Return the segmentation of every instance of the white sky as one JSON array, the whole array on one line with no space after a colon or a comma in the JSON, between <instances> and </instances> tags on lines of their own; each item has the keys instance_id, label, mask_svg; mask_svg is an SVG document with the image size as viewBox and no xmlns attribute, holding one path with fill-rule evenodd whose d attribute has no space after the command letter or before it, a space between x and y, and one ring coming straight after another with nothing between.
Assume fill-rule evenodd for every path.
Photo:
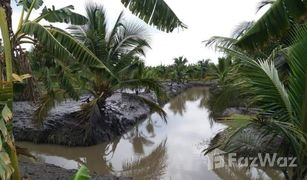
<instances>
[{"instance_id":1,"label":"white sky","mask_svg":"<svg viewBox=\"0 0 307 180\"><path fill-rule=\"evenodd\" d=\"M146 64L149 65L172 64L174 57L183 56L187 57L190 63L196 63L198 60L211 58L213 62L217 62L217 57L222 56L213 50L205 47L202 41L208 39L213 36L230 36L231 32L240 22L252 20L256 18L256 9L257 3L261 0L189 0L165 0L181 20L183 22L188 26L188 29L182 30L176 30L172 33L166 33L154 30L153 29L151 45L152 49L147 51ZM90 1L82 0L70 0L60 1L44 0L46 6L50 8L53 4L57 9L69 5L74 5L77 13L85 14L84 5L89 2L95 2L99 4L103 4L107 11L107 12L111 19L116 19L123 8L119 0L94 0ZM13 17L13 21L16 26L20 14L16 8L14 8L15 13Z\"/></svg>"}]
</instances>

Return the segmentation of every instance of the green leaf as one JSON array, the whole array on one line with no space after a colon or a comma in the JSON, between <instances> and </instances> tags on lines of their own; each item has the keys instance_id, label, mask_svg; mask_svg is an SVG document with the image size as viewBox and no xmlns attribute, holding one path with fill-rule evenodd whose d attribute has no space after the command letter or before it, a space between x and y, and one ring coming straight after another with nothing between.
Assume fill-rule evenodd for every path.
<instances>
[{"instance_id":1,"label":"green leaf","mask_svg":"<svg viewBox=\"0 0 307 180\"><path fill-rule=\"evenodd\" d=\"M41 16L36 20L38 21L43 18L44 19L49 22L53 23L57 22L62 23L69 23L75 25L83 25L87 23L87 18L82 15L71 11L75 9L74 8L72 5L58 9L56 9L53 7L50 9L46 7L43 8Z\"/></svg>"},{"instance_id":2,"label":"green leaf","mask_svg":"<svg viewBox=\"0 0 307 180\"><path fill-rule=\"evenodd\" d=\"M124 5L126 7L134 14L143 20L147 23L155 26L160 30L168 32L172 32L176 27L186 28L186 25L185 25L181 22L177 16L164 0L121 0L121 1Z\"/></svg>"},{"instance_id":3,"label":"green leaf","mask_svg":"<svg viewBox=\"0 0 307 180\"><path fill-rule=\"evenodd\" d=\"M307 56L306 54L307 50L307 24L302 27L297 29L293 36L295 37L294 45L289 48L289 54L288 56L290 60L289 61L290 70L289 83L290 98L293 106L293 110L297 116L297 117L303 126L301 126L306 133L307 131L307 60L306 62Z\"/></svg>"},{"instance_id":4,"label":"green leaf","mask_svg":"<svg viewBox=\"0 0 307 180\"><path fill-rule=\"evenodd\" d=\"M56 103L60 103L64 101L65 99L65 91L63 90L55 89L57 90L51 89L41 97L38 104L39 104L37 109L35 110L34 117L34 121L35 119L37 123L42 123L44 119L47 115L50 110L56 106Z\"/></svg>"},{"instance_id":5,"label":"green leaf","mask_svg":"<svg viewBox=\"0 0 307 180\"><path fill-rule=\"evenodd\" d=\"M141 96L134 96L144 102L150 109L152 113L153 112L158 113L160 117L164 120L165 123L167 123L167 118L166 120L167 115L166 113L160 105L155 103L154 101L153 103L153 101Z\"/></svg>"},{"instance_id":6,"label":"green leaf","mask_svg":"<svg viewBox=\"0 0 307 180\"><path fill-rule=\"evenodd\" d=\"M306 1L298 0L277 0L265 14L252 26L250 30L245 33L242 38L240 38L236 45L241 48L246 49L255 49L263 45L268 41L274 38L279 37L289 30L292 23L292 19L298 22L301 21L302 16L306 15L307 11L306 6Z\"/></svg>"},{"instance_id":7,"label":"green leaf","mask_svg":"<svg viewBox=\"0 0 307 180\"><path fill-rule=\"evenodd\" d=\"M30 8L33 2L33 8L37 10L38 9L42 6L44 2L42 1L44 0L21 0L18 2L18 6L19 5L23 6L26 11L28 11Z\"/></svg>"},{"instance_id":8,"label":"green leaf","mask_svg":"<svg viewBox=\"0 0 307 180\"><path fill-rule=\"evenodd\" d=\"M7 105L5 105L3 109L1 114L2 114L3 119L7 122L11 120L12 118L12 113L10 109L9 109Z\"/></svg>"},{"instance_id":9,"label":"green leaf","mask_svg":"<svg viewBox=\"0 0 307 180\"><path fill-rule=\"evenodd\" d=\"M269 61L263 61L259 60L258 62L243 54L239 52L229 49L225 49L226 52L242 60L243 67L242 68L243 75L245 75L249 80L248 82L251 86L250 91L255 94L255 98L257 99L257 102L264 112L269 113L273 112L273 116L278 116L279 121L292 122L296 122L296 119L294 118L292 113L293 111L292 105L291 105L288 93L285 88L279 77L278 72L273 63Z\"/></svg>"},{"instance_id":10,"label":"green leaf","mask_svg":"<svg viewBox=\"0 0 307 180\"><path fill-rule=\"evenodd\" d=\"M89 170L86 166L82 165L75 175L74 176L69 178L71 180L90 180L91 178Z\"/></svg>"},{"instance_id":11,"label":"green leaf","mask_svg":"<svg viewBox=\"0 0 307 180\"><path fill-rule=\"evenodd\" d=\"M0 82L0 100L1 104L5 105L6 104L10 106L10 102L11 103L13 99L12 100L13 94L13 90L12 86L13 87L12 83L2 82Z\"/></svg>"},{"instance_id":12,"label":"green leaf","mask_svg":"<svg viewBox=\"0 0 307 180\"><path fill-rule=\"evenodd\" d=\"M0 151L0 175L1 179L5 180L6 179L10 179L11 176L14 171L13 167L11 166L11 162L9 157L7 153L2 151L1 153Z\"/></svg>"},{"instance_id":13,"label":"green leaf","mask_svg":"<svg viewBox=\"0 0 307 180\"><path fill-rule=\"evenodd\" d=\"M112 75L113 75L109 69L87 48L80 42L66 32L62 30L52 27L48 28L41 25L35 22L28 22L23 26L22 31L27 34L32 35L42 44L54 54L58 58L61 60L64 60L73 56L80 63L89 67L93 66L92 67L104 69Z\"/></svg>"},{"instance_id":14,"label":"green leaf","mask_svg":"<svg viewBox=\"0 0 307 180\"><path fill-rule=\"evenodd\" d=\"M57 40L61 44L67 48L67 49L81 64L86 65L89 67L93 67L97 68L104 69L110 74L115 77L113 73L100 61L94 53L93 53L80 42L70 35L63 31L58 29L50 29L50 31Z\"/></svg>"},{"instance_id":15,"label":"green leaf","mask_svg":"<svg viewBox=\"0 0 307 180\"><path fill-rule=\"evenodd\" d=\"M6 126L6 125L3 118L0 118L0 128L1 134L4 138L5 141L9 140L8 139L8 132Z\"/></svg>"}]
</instances>

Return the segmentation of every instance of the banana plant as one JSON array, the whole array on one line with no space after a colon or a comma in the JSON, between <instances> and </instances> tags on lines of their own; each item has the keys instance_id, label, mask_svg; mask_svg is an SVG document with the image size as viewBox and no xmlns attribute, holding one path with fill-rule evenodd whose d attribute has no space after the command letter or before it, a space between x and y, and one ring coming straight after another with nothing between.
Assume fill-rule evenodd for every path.
<instances>
[{"instance_id":1,"label":"banana plant","mask_svg":"<svg viewBox=\"0 0 307 180\"><path fill-rule=\"evenodd\" d=\"M164 0L141 0L143 1L137 0L121 0L122 4L126 7L134 14L147 23L156 27L157 29L168 32L172 32L175 28L187 28L187 26L182 22L180 20L175 13L168 5Z\"/></svg>"},{"instance_id":2,"label":"banana plant","mask_svg":"<svg viewBox=\"0 0 307 180\"><path fill-rule=\"evenodd\" d=\"M5 102L5 106L12 110L12 101L13 97L12 88L12 84L14 79L13 70L14 72L13 63L14 58L13 54L19 54L18 49L17 47L25 43L28 43L34 45L40 44L49 49L51 53L64 63L66 59L73 59L82 64L100 69L104 69L106 72L110 72L102 62L90 51L81 43L74 38L68 33L61 29L51 26L45 26L40 24L41 20L45 20L52 23L57 22L63 22L78 25L83 24L87 22L87 18L83 16L73 12L73 6L68 6L60 9L50 8L43 8L41 15L33 20L29 18L34 10L38 10L43 4L43 0L22 0L17 3L22 7L21 15L17 30L13 33L11 30L11 25L9 20L11 15L10 7L6 7L8 3L1 4L0 14L1 13L0 19L1 23L0 24L4 48L5 66L5 71L6 75L3 74L4 67L1 67L1 73L0 77L1 83L1 93L10 91L11 93L7 96L0 96L3 97L8 97L2 101ZM4 148L9 156L10 160L6 159L5 164L1 164L6 170L10 170L7 165L10 164L13 169L12 179L20 179L17 155L16 154L16 149L14 145L12 129L12 118L7 118L7 116L3 116L2 123L5 118L5 124L7 128L7 135L3 135L2 143L5 144ZM10 176L11 172L2 172L1 175ZM17 79L18 80L22 79L22 76L16 75ZM2 134L6 132L3 130Z\"/></svg>"},{"instance_id":3,"label":"banana plant","mask_svg":"<svg viewBox=\"0 0 307 180\"><path fill-rule=\"evenodd\" d=\"M73 6L67 6L63 8L57 9L54 7L50 8L44 7L40 15L36 18L32 18L31 13L34 11L39 9L43 4L43 0L22 0L17 4L22 7L22 9L18 27L15 33L11 38L13 47L16 47L26 43L32 44L36 47L43 47L44 49L48 49L48 53L52 55L56 60L56 63L62 74L65 73L65 75L59 77L59 83L67 87L68 85L71 91L73 88L68 82L67 78L68 72L65 70L69 69L66 65L73 61L74 61L90 71L89 68L99 69L103 69L105 73L111 76L115 76L113 74L99 58L80 41L67 32L54 26L48 25L42 25L40 21L44 20L51 23L69 23L72 25L83 25L88 22L88 19L84 16L73 12ZM79 95L75 94L70 97L75 100L79 100ZM47 92L51 94L57 94L58 92ZM15 54L19 54L17 51Z\"/></svg>"},{"instance_id":4,"label":"banana plant","mask_svg":"<svg viewBox=\"0 0 307 180\"><path fill-rule=\"evenodd\" d=\"M0 78L0 100L1 108L0 125L1 136L0 153L1 153L0 158L0 173L1 179L8 179L12 176L13 180L18 180L20 179L18 162L16 150L13 138L12 123L12 112L11 114L13 96L12 85L13 81L12 64L12 55L13 53L11 48L11 44L9 32L9 28L7 18L7 12L2 5L0 8L0 27L2 35L4 48L5 66L6 75L4 78L2 73ZM1 69L5 69L2 66Z\"/></svg>"},{"instance_id":5,"label":"banana plant","mask_svg":"<svg viewBox=\"0 0 307 180\"><path fill-rule=\"evenodd\" d=\"M269 10L234 44L241 48L251 50L255 50L260 47L265 47L269 41L278 39L283 36L292 29L294 24L304 24L307 20L307 0L277 0L269 3L272 4Z\"/></svg>"},{"instance_id":6,"label":"banana plant","mask_svg":"<svg viewBox=\"0 0 307 180\"><path fill-rule=\"evenodd\" d=\"M82 165L79 169L73 176L68 179L71 180L89 180L91 179L90 172L88 168L86 166Z\"/></svg>"},{"instance_id":7,"label":"banana plant","mask_svg":"<svg viewBox=\"0 0 307 180\"><path fill-rule=\"evenodd\" d=\"M42 0L20 0L17 5L22 8L18 26L11 38L13 48L15 52L15 56L13 60L18 61L13 64L21 64L19 68L29 68L25 70L27 74L32 72L27 60L25 61L27 65L22 65L22 59L26 59L28 57L21 57L24 55L22 47L23 44L29 44L35 46L42 46L50 52L58 60L56 61L62 64L67 64L68 60L72 59L77 62L84 65L104 69L110 73L110 72L102 62L87 48L80 42L73 37L67 32L52 25L43 25L42 20L44 20L50 23L63 23L75 25L82 25L88 22L86 17L77 13L73 12L74 8L73 6L68 6L58 9L54 7L48 8L47 7L41 8L44 4ZM42 8L40 15L36 17L32 15L34 11L37 11ZM14 70L16 71L20 71L17 66Z\"/></svg>"}]
</instances>

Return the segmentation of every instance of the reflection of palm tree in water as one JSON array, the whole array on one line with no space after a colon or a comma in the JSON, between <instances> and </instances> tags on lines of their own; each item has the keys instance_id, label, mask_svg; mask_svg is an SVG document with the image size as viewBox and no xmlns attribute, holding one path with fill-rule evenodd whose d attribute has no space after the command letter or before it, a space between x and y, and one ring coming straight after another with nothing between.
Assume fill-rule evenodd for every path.
<instances>
[{"instance_id":1,"label":"reflection of palm tree in water","mask_svg":"<svg viewBox=\"0 0 307 180\"><path fill-rule=\"evenodd\" d=\"M187 101L191 101L193 102L199 100L197 99L201 99L201 101L199 105L199 107L203 107L204 105L203 103L207 97L207 89L205 88L192 88L179 95L172 100L171 100L169 109L175 113L175 114L179 113L182 116L185 111L186 113L186 103Z\"/></svg>"},{"instance_id":2,"label":"reflection of palm tree in water","mask_svg":"<svg viewBox=\"0 0 307 180\"><path fill-rule=\"evenodd\" d=\"M146 128L148 135L149 133L151 138L152 138L156 136L155 131L155 127L157 127L157 126L153 121L151 116L149 116L147 122Z\"/></svg>"},{"instance_id":3,"label":"reflection of palm tree in water","mask_svg":"<svg viewBox=\"0 0 307 180\"><path fill-rule=\"evenodd\" d=\"M213 169L214 173L221 179L234 180L240 179L241 180L260 179L272 179L279 180L284 179L284 178L281 172L277 170L275 170L271 168L265 169L257 168L253 168L239 167L235 165L230 165L232 166L226 166L222 168ZM255 178L255 173L258 176L256 177ZM227 162L227 159L224 161Z\"/></svg>"},{"instance_id":4,"label":"reflection of palm tree in water","mask_svg":"<svg viewBox=\"0 0 307 180\"><path fill-rule=\"evenodd\" d=\"M143 132L139 127L140 124L138 124L135 128L124 137L124 139L130 139L128 140L132 143L133 149L135 153L140 155L144 154L144 145L146 146L150 146L154 144L155 143L147 138L150 138L146 136ZM150 129L154 127L153 126L148 128L154 132L154 129Z\"/></svg>"},{"instance_id":5,"label":"reflection of palm tree in water","mask_svg":"<svg viewBox=\"0 0 307 180\"><path fill-rule=\"evenodd\" d=\"M161 179L162 177L166 172L167 164L166 165L167 157L167 153L166 142L166 138L164 141L160 143L160 145L155 148L149 155L139 158L140 159L125 162L122 166L123 171L122 171L121 175L124 176L128 177L132 177L136 180L151 179Z\"/></svg>"},{"instance_id":6,"label":"reflection of palm tree in water","mask_svg":"<svg viewBox=\"0 0 307 180\"><path fill-rule=\"evenodd\" d=\"M154 142L150 140L150 138L154 138L156 136L155 131L155 127L158 127L154 121L152 119L150 115L147 120L136 125L135 128L125 135L124 134L123 139L125 139L130 140L128 141L132 143L134 153L140 155L144 154L144 146L150 146L154 145ZM147 123L145 124L143 126L143 123Z\"/></svg>"}]
</instances>

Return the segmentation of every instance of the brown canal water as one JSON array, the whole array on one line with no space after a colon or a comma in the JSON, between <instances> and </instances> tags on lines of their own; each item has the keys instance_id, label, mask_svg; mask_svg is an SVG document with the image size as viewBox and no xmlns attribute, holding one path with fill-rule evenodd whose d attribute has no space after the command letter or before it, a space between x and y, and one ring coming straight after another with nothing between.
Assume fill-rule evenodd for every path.
<instances>
[{"instance_id":1,"label":"brown canal water","mask_svg":"<svg viewBox=\"0 0 307 180\"><path fill-rule=\"evenodd\" d=\"M210 180L219 179L235 180L240 179L280 179L280 173L273 170L262 170L253 168L248 170L240 168L224 168L212 170L208 170L208 157L204 156L202 152L216 134L226 128L226 125L212 121L209 117L209 112L205 107L205 101L208 96L208 92L206 88L194 88L188 90L175 98L163 107L168 116L166 124L156 113L152 115L148 119L140 123L126 134L110 143L106 144L101 144L89 147L67 147L55 145L38 145L30 143L19 142L18 145L28 148L38 159L39 161L52 164L69 169L78 169L80 164L84 164L93 172L100 174L112 174L132 177L143 180L152 179L183 180L201 180L206 179Z\"/></svg>"}]
</instances>

